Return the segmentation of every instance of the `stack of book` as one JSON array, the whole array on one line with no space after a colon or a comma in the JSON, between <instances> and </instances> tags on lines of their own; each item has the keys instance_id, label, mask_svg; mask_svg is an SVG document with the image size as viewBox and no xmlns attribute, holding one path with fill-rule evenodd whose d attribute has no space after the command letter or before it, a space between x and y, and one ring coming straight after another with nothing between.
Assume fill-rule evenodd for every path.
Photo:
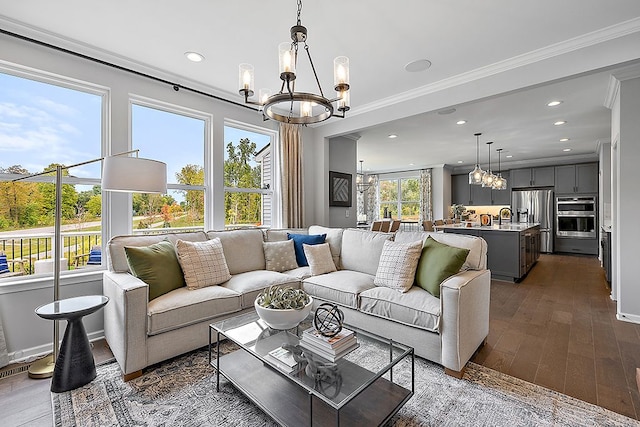
<instances>
[{"instance_id":1,"label":"stack of book","mask_svg":"<svg viewBox=\"0 0 640 427\"><path fill-rule=\"evenodd\" d=\"M303 331L302 337L299 342L300 347L306 349L319 356L332 362L334 362L359 346L354 331L344 328L336 335L332 337L327 337L322 335L313 327Z\"/></svg>"},{"instance_id":2,"label":"stack of book","mask_svg":"<svg viewBox=\"0 0 640 427\"><path fill-rule=\"evenodd\" d=\"M278 347L267 354L266 358L270 360L271 362L276 364L279 368L287 373L291 373L295 371L298 366L298 362L294 358L292 352L282 347Z\"/></svg>"}]
</instances>

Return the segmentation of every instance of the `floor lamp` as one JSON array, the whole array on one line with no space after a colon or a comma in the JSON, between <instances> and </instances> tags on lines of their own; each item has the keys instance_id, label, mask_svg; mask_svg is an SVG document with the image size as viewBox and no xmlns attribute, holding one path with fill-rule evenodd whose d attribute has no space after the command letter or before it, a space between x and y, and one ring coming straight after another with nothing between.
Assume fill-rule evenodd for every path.
<instances>
[{"instance_id":1,"label":"floor lamp","mask_svg":"<svg viewBox=\"0 0 640 427\"><path fill-rule=\"evenodd\" d=\"M54 268L53 301L59 300L60 265L59 258L62 253L61 230L62 200L62 172L67 169L101 161L103 162L102 169L102 191L154 193L166 193L167 188L166 163L137 157L138 150L133 150L68 166L59 165L55 168L39 173L12 180L17 181L55 172L55 213L53 262ZM48 378L52 376L59 350L59 328L58 321L54 321L53 344L53 354L37 361L29 367L29 376L33 378ZM136 153L136 157L127 157L132 153Z\"/></svg>"}]
</instances>

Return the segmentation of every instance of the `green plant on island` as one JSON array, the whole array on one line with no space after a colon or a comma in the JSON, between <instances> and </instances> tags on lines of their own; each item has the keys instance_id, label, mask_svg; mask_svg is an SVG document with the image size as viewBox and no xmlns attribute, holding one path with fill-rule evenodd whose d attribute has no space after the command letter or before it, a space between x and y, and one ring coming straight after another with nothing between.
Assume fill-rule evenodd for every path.
<instances>
[{"instance_id":1,"label":"green plant on island","mask_svg":"<svg viewBox=\"0 0 640 427\"><path fill-rule=\"evenodd\" d=\"M302 310L310 301L310 296L303 290L290 287L271 286L268 288L263 290L256 298L257 304L264 308L277 309L289 309Z\"/></svg>"}]
</instances>

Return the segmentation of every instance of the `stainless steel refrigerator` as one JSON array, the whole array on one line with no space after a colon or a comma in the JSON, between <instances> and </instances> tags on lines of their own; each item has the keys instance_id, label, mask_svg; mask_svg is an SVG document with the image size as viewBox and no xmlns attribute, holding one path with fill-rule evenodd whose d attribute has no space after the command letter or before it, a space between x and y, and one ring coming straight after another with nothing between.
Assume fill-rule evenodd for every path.
<instances>
[{"instance_id":1,"label":"stainless steel refrigerator","mask_svg":"<svg viewBox=\"0 0 640 427\"><path fill-rule=\"evenodd\" d=\"M553 219L554 217L553 190L549 189L537 189L533 190L513 190L511 207L515 221L534 223L540 223L541 252L553 253Z\"/></svg>"}]
</instances>

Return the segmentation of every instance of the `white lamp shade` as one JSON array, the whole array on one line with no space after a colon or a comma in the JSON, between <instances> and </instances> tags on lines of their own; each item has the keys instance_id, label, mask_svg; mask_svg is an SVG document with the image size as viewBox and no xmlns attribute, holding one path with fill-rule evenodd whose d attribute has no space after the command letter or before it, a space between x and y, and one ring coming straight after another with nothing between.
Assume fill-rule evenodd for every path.
<instances>
[{"instance_id":1,"label":"white lamp shade","mask_svg":"<svg viewBox=\"0 0 640 427\"><path fill-rule=\"evenodd\" d=\"M151 193L157 193L164 194L167 190L167 181L166 164L162 162L143 158L120 156L110 156L103 159L102 189L108 191Z\"/></svg>"}]
</instances>

